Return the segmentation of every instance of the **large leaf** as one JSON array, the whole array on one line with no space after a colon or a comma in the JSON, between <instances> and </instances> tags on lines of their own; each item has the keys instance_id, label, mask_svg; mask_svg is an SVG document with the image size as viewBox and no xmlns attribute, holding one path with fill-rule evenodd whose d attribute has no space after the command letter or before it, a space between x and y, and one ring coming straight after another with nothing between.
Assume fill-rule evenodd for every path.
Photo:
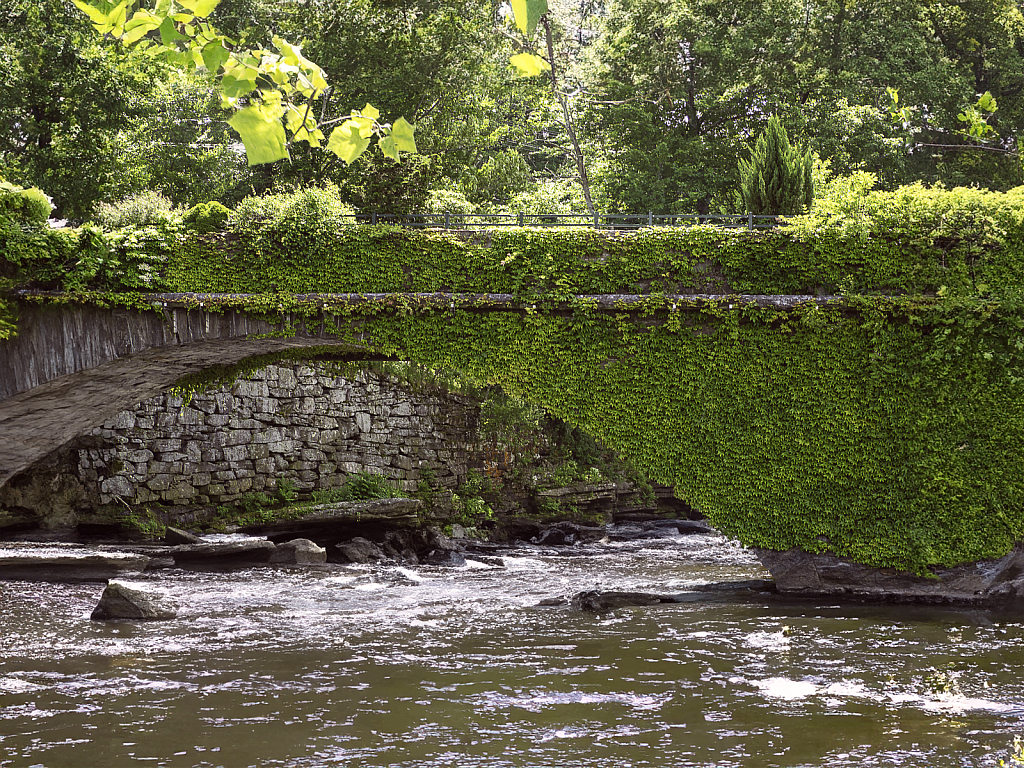
<instances>
[{"instance_id":1,"label":"large leaf","mask_svg":"<svg viewBox=\"0 0 1024 768\"><path fill-rule=\"evenodd\" d=\"M176 0L180 5L186 8L193 13L196 17L205 18L210 15L219 3L220 0Z\"/></svg>"},{"instance_id":2,"label":"large leaf","mask_svg":"<svg viewBox=\"0 0 1024 768\"><path fill-rule=\"evenodd\" d=\"M144 10L139 10L125 24L125 33L121 40L127 45L131 45L143 37L150 32L159 28L164 20L154 14Z\"/></svg>"},{"instance_id":3,"label":"large leaf","mask_svg":"<svg viewBox=\"0 0 1024 768\"><path fill-rule=\"evenodd\" d=\"M286 145L285 131L280 119L280 108L274 110L260 104L251 104L234 114L228 123L239 135L246 150L249 166L275 162L289 157Z\"/></svg>"},{"instance_id":4,"label":"large leaf","mask_svg":"<svg viewBox=\"0 0 1024 768\"><path fill-rule=\"evenodd\" d=\"M417 149L414 136L415 126L407 122L404 117L400 117L393 126L391 135L398 149L397 150L415 153Z\"/></svg>"},{"instance_id":5,"label":"large leaf","mask_svg":"<svg viewBox=\"0 0 1024 768\"><path fill-rule=\"evenodd\" d=\"M540 18L548 11L547 0L510 0L516 24L520 31L528 37L532 35Z\"/></svg>"},{"instance_id":6,"label":"large leaf","mask_svg":"<svg viewBox=\"0 0 1024 768\"><path fill-rule=\"evenodd\" d=\"M522 77L531 77L539 75L551 68L549 63L544 59L538 56L524 52L511 57L510 60L511 65L517 70L517 74Z\"/></svg>"},{"instance_id":7,"label":"large leaf","mask_svg":"<svg viewBox=\"0 0 1024 768\"><path fill-rule=\"evenodd\" d=\"M169 18L165 18L159 28L162 44L168 46L177 41L185 39L185 37L179 33L175 27L173 20Z\"/></svg>"},{"instance_id":8,"label":"large leaf","mask_svg":"<svg viewBox=\"0 0 1024 768\"><path fill-rule=\"evenodd\" d=\"M93 23L98 27L108 23L108 18L106 13L83 0L72 0L76 7L86 14Z\"/></svg>"},{"instance_id":9,"label":"large leaf","mask_svg":"<svg viewBox=\"0 0 1024 768\"><path fill-rule=\"evenodd\" d=\"M353 120L348 120L333 131L326 147L349 165L366 150L370 143L368 138L362 136L359 123Z\"/></svg>"},{"instance_id":10,"label":"large leaf","mask_svg":"<svg viewBox=\"0 0 1024 768\"><path fill-rule=\"evenodd\" d=\"M224 46L222 40L214 40L205 46L202 51L202 56L205 68L211 73L217 73L221 67L225 64L229 57L229 52Z\"/></svg>"},{"instance_id":11,"label":"large leaf","mask_svg":"<svg viewBox=\"0 0 1024 768\"><path fill-rule=\"evenodd\" d=\"M378 144L381 151L385 156L390 158L397 162L399 161L399 156L398 149L394 140L389 134L380 138Z\"/></svg>"}]
</instances>

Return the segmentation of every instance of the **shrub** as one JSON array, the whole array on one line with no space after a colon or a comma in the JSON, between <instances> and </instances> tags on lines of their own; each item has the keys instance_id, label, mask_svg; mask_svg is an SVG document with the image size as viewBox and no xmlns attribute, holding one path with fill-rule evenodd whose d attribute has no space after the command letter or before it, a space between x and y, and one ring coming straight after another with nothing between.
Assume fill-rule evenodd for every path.
<instances>
[{"instance_id":1,"label":"shrub","mask_svg":"<svg viewBox=\"0 0 1024 768\"><path fill-rule=\"evenodd\" d=\"M304 237L312 233L323 233L336 231L340 227L354 225L355 210L341 201L337 187L331 185L321 188L310 188L291 193L273 194L262 196L251 196L242 200L235 211L228 216L227 225L231 231L241 234L272 234L285 235L290 232L298 232Z\"/></svg>"},{"instance_id":2,"label":"shrub","mask_svg":"<svg viewBox=\"0 0 1024 768\"><path fill-rule=\"evenodd\" d=\"M777 116L771 116L763 133L758 138L749 160L739 160L740 181L739 202L743 211L761 215L795 215L810 207L814 196L812 176L813 160L810 150L802 151L796 147L791 146L785 130Z\"/></svg>"},{"instance_id":3,"label":"shrub","mask_svg":"<svg viewBox=\"0 0 1024 768\"><path fill-rule=\"evenodd\" d=\"M136 227L153 226L163 224L171 220L173 216L173 204L170 199L156 191L149 190L114 203L100 203L94 220L107 231Z\"/></svg>"},{"instance_id":4,"label":"shrub","mask_svg":"<svg viewBox=\"0 0 1024 768\"><path fill-rule=\"evenodd\" d=\"M38 227L44 225L53 209L50 198L37 188L25 188L0 180L0 219L5 219L21 225L26 225Z\"/></svg>"},{"instance_id":5,"label":"shrub","mask_svg":"<svg viewBox=\"0 0 1024 768\"><path fill-rule=\"evenodd\" d=\"M463 193L451 190L440 189L429 191L423 212L433 214L442 214L447 213L451 214L451 222L461 224L465 223L464 215L477 213L477 207L467 199Z\"/></svg>"},{"instance_id":6,"label":"shrub","mask_svg":"<svg viewBox=\"0 0 1024 768\"><path fill-rule=\"evenodd\" d=\"M183 222L187 229L201 234L205 234L222 230L232 211L218 201L211 201L193 206L183 217Z\"/></svg>"}]
</instances>

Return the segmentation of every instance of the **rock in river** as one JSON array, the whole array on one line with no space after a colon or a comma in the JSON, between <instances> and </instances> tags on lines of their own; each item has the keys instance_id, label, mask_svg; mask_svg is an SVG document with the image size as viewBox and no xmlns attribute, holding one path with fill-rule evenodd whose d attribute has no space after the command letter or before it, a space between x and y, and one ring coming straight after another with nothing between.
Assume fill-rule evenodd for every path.
<instances>
[{"instance_id":1,"label":"rock in river","mask_svg":"<svg viewBox=\"0 0 1024 768\"><path fill-rule=\"evenodd\" d=\"M161 620L172 619L177 616L178 605L174 600L164 595L148 592L131 587L121 582L109 581L96 607L91 614L91 620L111 620L122 619L145 620Z\"/></svg>"},{"instance_id":2,"label":"rock in river","mask_svg":"<svg viewBox=\"0 0 1024 768\"><path fill-rule=\"evenodd\" d=\"M127 552L101 551L76 545L53 544L42 547L38 545L21 545L12 543L0 546L0 580L16 580L60 582L106 581L121 575L140 572L146 568L150 558L144 555Z\"/></svg>"},{"instance_id":3,"label":"rock in river","mask_svg":"<svg viewBox=\"0 0 1024 768\"><path fill-rule=\"evenodd\" d=\"M308 539L301 538L278 544L269 559L270 564L289 565L302 565L322 563L327 562L327 550Z\"/></svg>"}]
</instances>

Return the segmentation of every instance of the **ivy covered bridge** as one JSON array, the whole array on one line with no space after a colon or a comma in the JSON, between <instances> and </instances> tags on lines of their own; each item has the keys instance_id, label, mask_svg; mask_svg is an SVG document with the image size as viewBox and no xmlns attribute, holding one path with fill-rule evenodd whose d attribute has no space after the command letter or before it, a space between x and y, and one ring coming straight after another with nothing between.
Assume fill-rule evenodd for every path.
<instances>
[{"instance_id":1,"label":"ivy covered bridge","mask_svg":"<svg viewBox=\"0 0 1024 768\"><path fill-rule=\"evenodd\" d=\"M20 309L23 335L2 343L0 370L13 370L13 356L54 355L71 337L33 337L33 328L88 315L121 331L96 345L96 362L72 376L4 385L25 390L0 402L0 422L9 445L32 427L32 399L52 389L73 399L76 381L89 381L93 425L102 419L104 394L116 379L134 403L187 373L297 346L354 357L394 357L457 370L494 382L602 439L702 510L716 527L750 545L779 550L830 551L865 564L915 571L1002 556L1024 537L1024 474L1020 470L1024 428L1024 347L1020 287L1024 228L1017 199L982 194L950 201L939 195L928 209L909 211L896 203L870 227L798 225L765 234L700 228L613 233L515 230L467 235L360 226L334 231L280 221L249 232L159 237L135 252L110 248L120 271L99 284L100 267L76 292L60 291L59 279L44 279L26 243L17 278L25 290L7 298ZM176 295L137 290L141 273L154 275L149 285ZM142 336L126 329L150 323L148 352Z\"/></svg>"}]
</instances>

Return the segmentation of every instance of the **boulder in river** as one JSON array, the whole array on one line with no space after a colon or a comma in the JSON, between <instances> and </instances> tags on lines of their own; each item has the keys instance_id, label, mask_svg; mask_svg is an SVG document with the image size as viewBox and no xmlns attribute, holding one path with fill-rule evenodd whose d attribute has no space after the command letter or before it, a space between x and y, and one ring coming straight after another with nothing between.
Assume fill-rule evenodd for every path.
<instances>
[{"instance_id":1,"label":"boulder in river","mask_svg":"<svg viewBox=\"0 0 1024 768\"><path fill-rule=\"evenodd\" d=\"M251 539L177 546L170 549L169 553L173 558L177 567L201 570L216 570L249 567L268 563L276 548L273 543L264 539Z\"/></svg>"},{"instance_id":2,"label":"boulder in river","mask_svg":"<svg viewBox=\"0 0 1024 768\"><path fill-rule=\"evenodd\" d=\"M336 549L341 559L345 562L363 564L384 560L388 558L377 545L363 537L356 537L336 545Z\"/></svg>"},{"instance_id":3,"label":"boulder in river","mask_svg":"<svg viewBox=\"0 0 1024 768\"><path fill-rule=\"evenodd\" d=\"M190 532L170 526L165 527L164 542L170 545L178 545L197 544L202 543L202 539L198 536Z\"/></svg>"},{"instance_id":4,"label":"boulder in river","mask_svg":"<svg viewBox=\"0 0 1024 768\"><path fill-rule=\"evenodd\" d=\"M1024 599L1024 544L1018 543L1010 553L997 560L982 561L946 568L933 567L934 578L923 577L890 568L878 568L866 565L829 553L809 553L796 548L784 551L754 549L755 554L774 578L777 591L782 594L798 596L840 596L885 602L945 604L970 604L996 607Z\"/></svg>"},{"instance_id":5,"label":"boulder in river","mask_svg":"<svg viewBox=\"0 0 1024 768\"><path fill-rule=\"evenodd\" d=\"M276 545L276 549L272 553L269 560L270 564L299 565L325 563L327 559L327 550L308 539L300 538Z\"/></svg>"},{"instance_id":6,"label":"boulder in river","mask_svg":"<svg viewBox=\"0 0 1024 768\"><path fill-rule=\"evenodd\" d=\"M138 589L117 581L109 581L91 615L91 620L114 620L121 619L144 620L163 620L172 619L177 616L178 604L168 596Z\"/></svg>"}]
</instances>

